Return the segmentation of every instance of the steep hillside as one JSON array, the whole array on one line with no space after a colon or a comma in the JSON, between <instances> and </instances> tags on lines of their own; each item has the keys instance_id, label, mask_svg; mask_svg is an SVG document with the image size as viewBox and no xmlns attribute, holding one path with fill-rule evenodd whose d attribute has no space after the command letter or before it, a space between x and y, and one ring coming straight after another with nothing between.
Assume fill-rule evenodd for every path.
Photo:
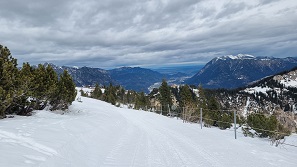
<instances>
[{"instance_id":1,"label":"steep hillside","mask_svg":"<svg viewBox=\"0 0 297 167\"><path fill-rule=\"evenodd\" d=\"M282 71L288 70L293 68L297 66L297 58L282 58L260 57L255 57L251 55L246 55L240 54L236 56L227 56L219 57L215 58L205 65L205 67L199 71L196 75L186 81L186 83L195 85L202 84L206 88L235 88L243 86L251 82L258 80L267 76L273 75Z\"/></svg>"},{"instance_id":2,"label":"steep hillside","mask_svg":"<svg viewBox=\"0 0 297 167\"><path fill-rule=\"evenodd\" d=\"M218 90L213 90L223 109L229 109L238 111L241 115L245 116L251 113L255 112L271 114L273 113L277 115L278 120L292 131L296 131L297 127L297 68L280 73L276 75L265 78L254 83L244 88L233 90L226 90L222 89Z\"/></svg>"},{"instance_id":3,"label":"steep hillside","mask_svg":"<svg viewBox=\"0 0 297 167\"><path fill-rule=\"evenodd\" d=\"M121 67L123 68L112 69L114 70L109 70L110 75L118 84L122 85L125 89L139 91L148 92L148 88L155 83L158 82L162 81L163 78L166 78L166 75L164 75L155 71L138 67Z\"/></svg>"},{"instance_id":4,"label":"steep hillside","mask_svg":"<svg viewBox=\"0 0 297 167\"><path fill-rule=\"evenodd\" d=\"M97 83L102 85L106 85L110 83L116 83L110 76L108 72L105 70L99 68L81 67L83 68L74 67L70 67L64 66L60 67L53 64L47 64L47 63L44 65L51 65L58 74L60 74L65 70L67 70L72 77L77 87L78 86L94 85Z\"/></svg>"}]
</instances>

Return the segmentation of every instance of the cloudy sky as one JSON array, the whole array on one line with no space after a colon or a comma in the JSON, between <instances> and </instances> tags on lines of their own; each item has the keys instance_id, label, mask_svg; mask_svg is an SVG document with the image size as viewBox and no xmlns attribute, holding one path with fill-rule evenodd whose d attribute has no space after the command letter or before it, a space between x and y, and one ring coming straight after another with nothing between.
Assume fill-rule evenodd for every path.
<instances>
[{"instance_id":1,"label":"cloudy sky","mask_svg":"<svg viewBox=\"0 0 297 167\"><path fill-rule=\"evenodd\" d=\"M124 66L163 66L185 64L204 64L216 56L222 56L231 54L235 55L240 53L251 54L256 56L291 57L297 56L297 0L291 0L161 0L0 0L0 44L7 46L18 60L19 64L26 62L33 64L49 62L59 65L82 66L109 68Z\"/></svg>"}]
</instances>

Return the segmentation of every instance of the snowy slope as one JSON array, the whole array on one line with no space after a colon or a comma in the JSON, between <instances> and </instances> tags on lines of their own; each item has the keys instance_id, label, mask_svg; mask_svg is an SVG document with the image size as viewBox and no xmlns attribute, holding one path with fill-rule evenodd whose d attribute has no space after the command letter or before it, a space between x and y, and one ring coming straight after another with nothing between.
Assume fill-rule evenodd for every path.
<instances>
[{"instance_id":1,"label":"snowy slope","mask_svg":"<svg viewBox=\"0 0 297 167\"><path fill-rule=\"evenodd\" d=\"M297 70L295 70L297 69L293 70L287 73L282 75L278 75L273 78L276 80L280 80L278 81L286 87L295 87L296 89L297 85Z\"/></svg>"},{"instance_id":2,"label":"snowy slope","mask_svg":"<svg viewBox=\"0 0 297 167\"><path fill-rule=\"evenodd\" d=\"M118 108L97 100L82 97L82 103L74 102L71 108L72 112L62 115L53 113L46 111L38 111L34 116L28 117L18 117L0 120L0 167L9 166L14 167L25 166L69 166L73 167L90 166L153 166L174 166L178 167L183 166L215 166L219 167L240 166L283 166L285 167L296 166L297 148L287 146L283 147L278 147L271 146L267 140L255 138L247 138L238 133L238 139L234 140L234 132L229 130L223 131L213 128L203 128L202 130L198 124L183 123L175 118L170 118L147 112ZM297 144L297 136L295 135L287 139L286 143Z\"/></svg>"}]
</instances>

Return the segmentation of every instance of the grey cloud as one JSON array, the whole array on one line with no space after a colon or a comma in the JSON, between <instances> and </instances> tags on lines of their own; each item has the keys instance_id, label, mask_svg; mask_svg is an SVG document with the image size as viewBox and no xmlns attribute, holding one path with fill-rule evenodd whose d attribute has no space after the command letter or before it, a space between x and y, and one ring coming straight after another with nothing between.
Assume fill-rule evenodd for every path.
<instances>
[{"instance_id":1,"label":"grey cloud","mask_svg":"<svg viewBox=\"0 0 297 167\"><path fill-rule=\"evenodd\" d=\"M296 56L296 47L297 31L295 23L297 22L296 4L290 0L276 1L255 0L239 2L235 1L197 0L154 0L146 1L130 0L122 1L118 0L84 1L80 0L66 1L46 1L30 0L18 1L14 0L10 1L0 0L0 27L1 31L0 38L3 45L7 45L15 56L21 61L28 61L34 63L51 62L61 65L68 65L102 67L107 67L144 65L157 65L187 63L195 62L199 63L208 61L214 57L226 54L248 53L257 56L275 56L279 57Z\"/></svg>"},{"instance_id":2,"label":"grey cloud","mask_svg":"<svg viewBox=\"0 0 297 167\"><path fill-rule=\"evenodd\" d=\"M239 3L228 3L224 5L222 10L217 14L216 18L219 19L225 17L229 17L231 15L236 14L241 11L241 12L244 11L247 6L245 3L241 2Z\"/></svg>"}]
</instances>

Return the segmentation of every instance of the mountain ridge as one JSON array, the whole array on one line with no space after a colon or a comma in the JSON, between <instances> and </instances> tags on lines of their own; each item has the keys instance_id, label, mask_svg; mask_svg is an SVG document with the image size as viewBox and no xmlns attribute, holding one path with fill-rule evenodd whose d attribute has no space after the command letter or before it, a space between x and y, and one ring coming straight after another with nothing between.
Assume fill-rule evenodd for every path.
<instances>
[{"instance_id":1,"label":"mountain ridge","mask_svg":"<svg viewBox=\"0 0 297 167\"><path fill-rule=\"evenodd\" d=\"M115 85L119 85L123 86L126 90L142 91L149 94L149 88L156 83L160 82L164 79L171 80L171 82L176 82L174 81L181 83L180 78L184 78L187 74L179 72L175 73L163 74L159 72L149 69L138 67L122 67L109 70L105 70L100 68L83 67L79 67L57 66L51 63L44 63L45 66L49 65L53 67L59 76L66 69L72 77L74 81L77 86L93 86L98 83L100 85L109 85L110 83Z\"/></svg>"},{"instance_id":2,"label":"mountain ridge","mask_svg":"<svg viewBox=\"0 0 297 167\"><path fill-rule=\"evenodd\" d=\"M250 55L240 54L236 56L227 56L217 57L213 59L209 62L197 73L192 77L185 81L185 83L197 85L201 83L203 87L210 88L225 88L230 89L240 87L252 82L258 80L267 76L272 75L278 73L282 71L288 70L296 66L297 66L297 58L291 57L284 58L264 57L257 57Z\"/></svg>"},{"instance_id":3,"label":"mountain ridge","mask_svg":"<svg viewBox=\"0 0 297 167\"><path fill-rule=\"evenodd\" d=\"M191 77L192 73L183 73L178 71L174 72L174 68L171 68L169 74L166 70L162 73L152 69L137 67L123 67L107 70L99 68L85 67L79 67L57 66L46 62L45 65L51 65L59 75L65 70L67 70L73 78L77 86L92 86L97 83L101 85L107 85L111 83L115 85L120 85L129 90L142 91L148 93L149 89L147 89L153 85L158 85L164 78L171 84L183 84L196 85L200 84L206 88L223 88L232 89L244 86L259 80L263 78L292 68L297 66L297 58L293 57L282 58L264 57L257 57L245 54L240 54L235 56L229 55L215 58L210 61L201 69L197 73Z\"/></svg>"}]
</instances>

